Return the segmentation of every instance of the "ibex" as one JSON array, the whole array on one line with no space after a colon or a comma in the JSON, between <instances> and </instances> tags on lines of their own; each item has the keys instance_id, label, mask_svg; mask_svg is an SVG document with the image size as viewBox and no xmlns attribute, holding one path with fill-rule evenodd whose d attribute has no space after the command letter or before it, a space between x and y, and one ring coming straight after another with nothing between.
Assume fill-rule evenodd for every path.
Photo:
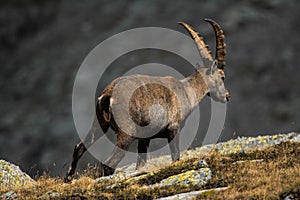
<instances>
[{"instance_id":1,"label":"ibex","mask_svg":"<svg viewBox=\"0 0 300 200\"><path fill-rule=\"evenodd\" d=\"M96 110L97 120L105 134L110 127L117 135L117 140L116 145L111 155L106 161L103 167L104 175L110 175L114 173L114 169L125 155L125 152L134 140L138 140L138 157L136 167L137 169L144 165L147 159L147 152L151 138L167 138L169 145L173 162L179 160L180 156L179 145L179 137L175 137L180 131L186 119L193 110L200 102L205 95L210 96L213 100L225 103L229 101L230 94L226 89L224 83L225 74L224 71L225 62L224 58L226 54L223 31L217 23L210 19L204 19L211 24L215 32L216 40L216 50L214 59L203 40L193 28L184 22L179 22L189 33L194 40L199 51L201 57L207 61L210 65L195 69L195 73L181 80L175 78L170 76L164 77L160 77L141 75L136 75L120 77L112 81L101 94L96 103ZM87 149L86 144L91 144L90 137L95 132L92 128L83 142L79 142L75 147L71 164L65 179L66 182L70 181L74 175L76 166L78 161ZM117 122L128 120L124 112L129 112L129 115L136 125L142 127L152 124L155 129L156 124L159 130L147 137L138 137L137 129L131 125L126 128L127 132L122 129ZM128 95L126 89L115 92L117 84L125 85L136 84L142 85L133 92L130 98L128 111L118 112L118 117L113 111L114 106L118 106ZM157 116L151 119L150 112L151 106L155 104L162 105L165 111L165 122L161 127L161 113L157 112L153 115Z\"/></svg>"}]
</instances>

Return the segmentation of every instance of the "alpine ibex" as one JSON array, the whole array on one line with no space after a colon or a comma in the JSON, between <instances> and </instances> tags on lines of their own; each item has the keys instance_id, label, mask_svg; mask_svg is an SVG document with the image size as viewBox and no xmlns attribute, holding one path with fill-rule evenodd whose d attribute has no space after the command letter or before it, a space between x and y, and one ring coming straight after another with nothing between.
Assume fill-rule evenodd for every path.
<instances>
[{"instance_id":1,"label":"alpine ibex","mask_svg":"<svg viewBox=\"0 0 300 200\"><path fill-rule=\"evenodd\" d=\"M184 22L179 22L189 33L194 40L198 48L201 57L211 64L201 68L197 68L195 73L181 80L171 77L160 77L141 75L136 75L120 77L112 81L101 94L96 104L96 110L97 120L105 134L110 127L117 135L117 140L115 148L103 167L104 175L109 175L114 173L114 169L123 158L130 145L134 140L138 139L138 151L137 168L141 167L147 160L147 151L151 139L156 138L166 138L168 139L172 160L175 161L179 160L180 155L179 146L179 137L175 137L180 131L186 119L193 110L199 103L206 94L216 101L224 103L228 101L230 96L224 85L224 80L225 76L224 69L225 63L224 58L226 54L223 31L217 23L210 19L204 19L214 27L216 39L216 54L214 59L203 40L193 28ZM77 163L80 158L87 149L86 144L91 144L89 135L94 134L92 129L86 139L75 146L73 157L69 170L65 179L66 182L71 180L74 174ZM128 110L121 109L117 113L112 110L123 102L129 95L126 87L131 87L131 85L139 85L131 95L128 104ZM151 124L153 133L145 137L139 137L138 129L133 126L145 127ZM161 112L160 107L152 113L153 105L160 105L165 112ZM126 124L129 117L135 124ZM117 88L117 85L126 85L123 89ZM119 128L123 121L126 127L124 128ZM129 112L128 116L124 113ZM154 131L155 127L159 129Z\"/></svg>"}]
</instances>

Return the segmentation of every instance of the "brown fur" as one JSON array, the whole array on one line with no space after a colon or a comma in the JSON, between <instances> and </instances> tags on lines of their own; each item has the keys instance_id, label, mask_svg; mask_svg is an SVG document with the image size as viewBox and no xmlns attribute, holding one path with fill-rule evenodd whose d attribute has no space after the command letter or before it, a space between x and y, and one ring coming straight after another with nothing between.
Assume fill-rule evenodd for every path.
<instances>
[{"instance_id":1,"label":"brown fur","mask_svg":"<svg viewBox=\"0 0 300 200\"><path fill-rule=\"evenodd\" d=\"M154 104L160 104L167 110L168 118L168 125L176 124L180 124L200 101L208 91L208 87L198 70L196 73L183 80L178 80L173 77L157 77L142 75L127 76L112 82L104 91L101 95L99 99L100 110L103 110L103 116L99 116L99 123L102 124L102 128L105 132L107 126L111 126L115 132L119 130L118 126L113 119L108 121L103 117L107 115L112 116L110 107L117 106L126 96L128 92L127 90L117 91L114 87L119 81L123 81L121 84L131 81L141 85L138 89L135 90L130 99L129 112L132 119L138 126L147 126L150 122L149 113L150 107ZM110 101L106 99L112 97L113 93L118 94L113 96L113 102L110 106ZM190 98L194 95L196 98L193 103ZM146 79L152 82L143 85ZM178 107L183 107L184 104L184 109Z\"/></svg>"}]
</instances>

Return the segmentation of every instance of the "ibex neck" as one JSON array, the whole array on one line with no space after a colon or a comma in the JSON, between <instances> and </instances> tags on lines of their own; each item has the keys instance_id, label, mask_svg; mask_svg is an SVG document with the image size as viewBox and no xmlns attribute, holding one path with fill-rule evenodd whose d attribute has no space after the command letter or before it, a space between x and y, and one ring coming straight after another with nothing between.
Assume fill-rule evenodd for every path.
<instances>
[{"instance_id":1,"label":"ibex neck","mask_svg":"<svg viewBox=\"0 0 300 200\"><path fill-rule=\"evenodd\" d=\"M193 107L198 105L198 104L202 99L209 91L209 88L205 78L205 70L201 70L199 71L198 71L184 79L183 81L187 83L187 87L191 88L189 89L191 90L186 90L190 92L189 96L194 96L195 101L191 103ZM191 99L193 99L192 97Z\"/></svg>"}]
</instances>

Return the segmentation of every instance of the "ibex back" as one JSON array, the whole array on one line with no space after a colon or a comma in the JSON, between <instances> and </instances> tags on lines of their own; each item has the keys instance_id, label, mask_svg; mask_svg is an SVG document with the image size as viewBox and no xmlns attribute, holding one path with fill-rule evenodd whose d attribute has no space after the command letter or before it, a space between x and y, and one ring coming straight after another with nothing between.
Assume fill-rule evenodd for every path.
<instances>
[{"instance_id":1,"label":"ibex back","mask_svg":"<svg viewBox=\"0 0 300 200\"><path fill-rule=\"evenodd\" d=\"M216 38L216 55L214 59L203 40L193 28L184 22L179 22L187 30L194 40L198 48L201 57L206 60L210 64L201 68L197 68L195 73L184 79L180 80L170 76L166 77L160 77L141 75L136 75L120 77L112 81L101 94L96 103L96 110L97 120L105 134L110 127L117 135L117 140L116 145L111 155L106 161L103 167L104 175L108 175L113 174L115 168L124 156L126 151L134 140L138 140L138 157L136 167L137 169L144 165L147 159L147 152L151 138L168 138L172 161L178 161L180 156L179 145L179 137L176 137L184 125L186 119L193 110L199 103L206 94L215 100L224 103L228 101L230 96L224 85L224 80L225 76L224 69L225 63L224 58L226 53L223 32L218 24L210 19L204 19L214 27ZM95 134L95 129L91 129L85 140L76 145L74 150L73 157L69 170L65 178L66 182L70 181L74 175L77 163L80 158L87 149L86 145L91 143L91 135ZM129 111L118 109L118 112L113 112L113 109L121 105L123 101L129 96L127 88L133 85L141 85L131 95L128 107ZM152 127L141 133L136 127ZM129 117L135 124L126 123ZM158 105L154 111L152 105Z\"/></svg>"}]
</instances>

